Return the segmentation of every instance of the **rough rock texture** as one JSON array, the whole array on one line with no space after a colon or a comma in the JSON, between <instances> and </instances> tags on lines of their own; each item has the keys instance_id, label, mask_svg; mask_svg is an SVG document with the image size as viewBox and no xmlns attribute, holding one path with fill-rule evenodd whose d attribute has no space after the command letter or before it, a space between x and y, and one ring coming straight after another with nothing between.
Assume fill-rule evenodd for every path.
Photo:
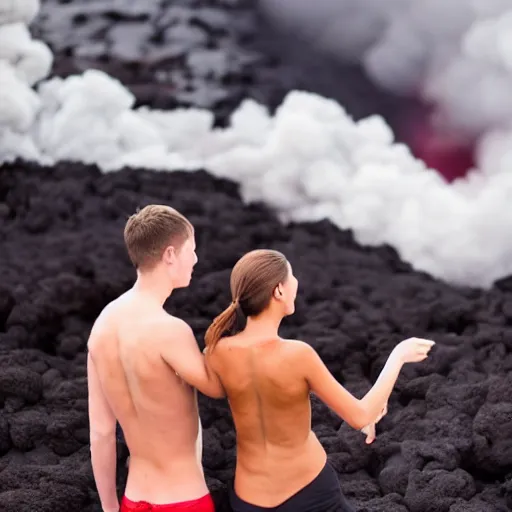
<instances>
[{"instance_id":1,"label":"rough rock texture","mask_svg":"<svg viewBox=\"0 0 512 512\"><path fill-rule=\"evenodd\" d=\"M0 510L8 512L99 510L89 461L85 345L91 323L104 305L128 287L135 277L123 248L122 231L126 217L138 207L151 202L171 204L189 217L196 227L199 261L190 288L173 294L166 307L191 323L200 344L210 320L229 303L228 278L233 264L245 252L256 247L273 247L286 252L300 281L296 314L284 323L282 334L303 339L313 344L336 377L360 397L374 381L394 344L410 334L430 336L438 342L428 362L405 367L390 401L388 414L379 425L377 441L371 446L318 401L313 402L313 425L340 477L343 489L359 511L420 512L504 511L512 505L512 451L510 447L512 364L512 286L506 279L488 292L455 289L409 269L390 248L367 249L356 246L349 232L341 232L328 223L282 226L263 206L243 206L234 183L215 179L204 172L155 173L131 169L103 176L96 168L66 163L50 169L19 163L0 167ZM232 477L235 459L233 426L226 402L201 398L201 414L204 427L204 462L208 481L221 510L226 510L226 487ZM122 491L126 449L119 441L119 484Z\"/></svg>"}]
</instances>

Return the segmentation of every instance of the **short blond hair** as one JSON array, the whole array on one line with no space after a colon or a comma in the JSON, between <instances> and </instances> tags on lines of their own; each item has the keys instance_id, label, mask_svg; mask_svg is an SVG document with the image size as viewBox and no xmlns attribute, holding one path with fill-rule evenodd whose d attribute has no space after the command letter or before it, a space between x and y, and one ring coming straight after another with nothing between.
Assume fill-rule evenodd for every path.
<instances>
[{"instance_id":1,"label":"short blond hair","mask_svg":"<svg viewBox=\"0 0 512 512\"><path fill-rule=\"evenodd\" d=\"M154 266L161 258L165 249L172 244L178 251L183 244L193 233L193 227L186 217L173 208L166 205L148 205L129 217L124 230L124 240L130 260L137 270L147 270Z\"/></svg>"}]
</instances>

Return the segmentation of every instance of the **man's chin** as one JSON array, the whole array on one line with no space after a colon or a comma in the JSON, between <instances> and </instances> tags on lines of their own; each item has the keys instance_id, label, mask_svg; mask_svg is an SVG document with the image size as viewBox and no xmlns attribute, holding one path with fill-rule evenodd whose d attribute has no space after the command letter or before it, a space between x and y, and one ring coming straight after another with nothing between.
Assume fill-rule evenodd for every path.
<instances>
[{"instance_id":1,"label":"man's chin","mask_svg":"<svg viewBox=\"0 0 512 512\"><path fill-rule=\"evenodd\" d=\"M184 281L175 286L175 288L179 289L180 288L186 288L190 285L191 279L190 277L188 280L189 281Z\"/></svg>"}]
</instances>

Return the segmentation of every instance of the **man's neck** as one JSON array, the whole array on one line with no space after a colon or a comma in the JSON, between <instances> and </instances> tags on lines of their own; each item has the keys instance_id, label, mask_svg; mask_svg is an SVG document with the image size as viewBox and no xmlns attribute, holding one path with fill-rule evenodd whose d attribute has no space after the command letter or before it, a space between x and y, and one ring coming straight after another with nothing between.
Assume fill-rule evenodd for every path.
<instances>
[{"instance_id":1,"label":"man's neck","mask_svg":"<svg viewBox=\"0 0 512 512\"><path fill-rule=\"evenodd\" d=\"M154 300L163 307L165 302L171 294L173 290L172 284L162 276L155 273L141 273L139 272L135 283L132 290L145 295L152 300Z\"/></svg>"}]
</instances>

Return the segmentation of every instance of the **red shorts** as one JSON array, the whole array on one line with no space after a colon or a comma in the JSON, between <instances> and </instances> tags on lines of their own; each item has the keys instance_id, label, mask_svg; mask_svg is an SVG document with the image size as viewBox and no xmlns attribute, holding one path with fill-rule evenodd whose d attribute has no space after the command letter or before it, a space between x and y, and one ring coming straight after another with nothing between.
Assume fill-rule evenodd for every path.
<instances>
[{"instance_id":1,"label":"red shorts","mask_svg":"<svg viewBox=\"0 0 512 512\"><path fill-rule=\"evenodd\" d=\"M195 500L174 503L166 505L159 504L155 505L142 501L134 502L125 497L122 498L120 512L201 512L215 512L214 504L210 494L208 494L203 497Z\"/></svg>"}]
</instances>

